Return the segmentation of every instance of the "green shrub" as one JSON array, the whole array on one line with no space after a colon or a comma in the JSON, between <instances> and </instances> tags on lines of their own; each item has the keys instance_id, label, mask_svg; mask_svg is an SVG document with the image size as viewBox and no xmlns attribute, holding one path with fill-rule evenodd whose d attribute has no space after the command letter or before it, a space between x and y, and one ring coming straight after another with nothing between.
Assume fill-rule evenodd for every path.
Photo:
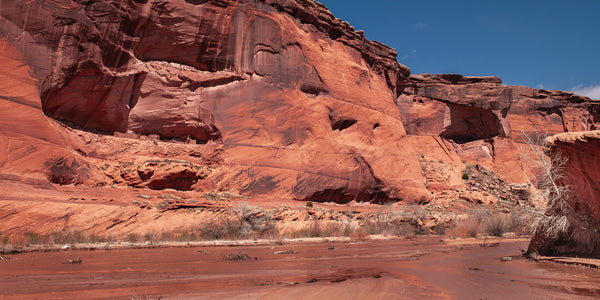
<instances>
[{"instance_id":1,"label":"green shrub","mask_svg":"<svg viewBox=\"0 0 600 300\"><path fill-rule=\"evenodd\" d=\"M469 179L469 175L467 173L463 173L462 175L462 179L464 180L468 180Z\"/></svg>"},{"instance_id":2,"label":"green shrub","mask_svg":"<svg viewBox=\"0 0 600 300\"><path fill-rule=\"evenodd\" d=\"M309 201L306 203L306 207L311 208L313 208L313 202Z\"/></svg>"}]
</instances>

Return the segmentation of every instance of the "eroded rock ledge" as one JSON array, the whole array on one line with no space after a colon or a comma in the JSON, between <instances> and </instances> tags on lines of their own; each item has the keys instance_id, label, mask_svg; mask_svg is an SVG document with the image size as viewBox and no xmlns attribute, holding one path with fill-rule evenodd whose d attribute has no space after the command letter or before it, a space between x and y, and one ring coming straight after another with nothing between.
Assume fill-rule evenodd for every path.
<instances>
[{"instance_id":1,"label":"eroded rock ledge","mask_svg":"<svg viewBox=\"0 0 600 300\"><path fill-rule=\"evenodd\" d=\"M411 75L402 95L397 98L398 105L402 114L404 124L408 134L426 134L437 135L460 143L496 137L511 137L510 125L507 120L507 114L512 102L512 89L501 84L500 77L466 77L454 74L421 75Z\"/></svg>"},{"instance_id":2,"label":"eroded rock ledge","mask_svg":"<svg viewBox=\"0 0 600 300\"><path fill-rule=\"evenodd\" d=\"M386 79L389 88L396 92L401 92L403 86L410 73L409 68L397 62L397 51L383 44L376 41L370 41L365 38L362 30L356 31L354 27L347 22L337 18L323 5L315 1L307 0L258 0L275 8L280 11L299 19L303 23L312 25L317 29L326 33L330 39L339 41L359 51L362 57L374 70L379 75Z\"/></svg>"}]
</instances>

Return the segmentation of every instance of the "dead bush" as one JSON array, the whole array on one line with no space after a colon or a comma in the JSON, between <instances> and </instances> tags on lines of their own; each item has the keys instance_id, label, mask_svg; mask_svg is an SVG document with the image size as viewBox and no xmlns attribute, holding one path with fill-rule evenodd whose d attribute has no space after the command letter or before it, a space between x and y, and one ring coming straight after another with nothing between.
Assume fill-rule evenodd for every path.
<instances>
[{"instance_id":1,"label":"dead bush","mask_svg":"<svg viewBox=\"0 0 600 300\"><path fill-rule=\"evenodd\" d=\"M530 236L534 233L535 229L534 225L535 223L536 215L529 210L525 209L516 209L511 212L510 217L510 231L514 232L517 236Z\"/></svg>"},{"instance_id":2,"label":"dead bush","mask_svg":"<svg viewBox=\"0 0 600 300\"><path fill-rule=\"evenodd\" d=\"M132 232L128 234L126 238L126 241L131 242L133 243L138 242L141 240L141 237L139 233L136 233Z\"/></svg>"},{"instance_id":3,"label":"dead bush","mask_svg":"<svg viewBox=\"0 0 600 300\"><path fill-rule=\"evenodd\" d=\"M32 231L28 231L23 234L25 238L26 242L26 244L31 245L38 245L47 244L47 238L36 232Z\"/></svg>"},{"instance_id":4,"label":"dead bush","mask_svg":"<svg viewBox=\"0 0 600 300\"><path fill-rule=\"evenodd\" d=\"M496 215L491 215L483 219L482 224L484 229L487 234L493 236L502 237L504 233L510 229L510 216L503 214L494 214Z\"/></svg>"},{"instance_id":5,"label":"dead bush","mask_svg":"<svg viewBox=\"0 0 600 300\"><path fill-rule=\"evenodd\" d=\"M461 238L470 237L477 237L480 231L480 220L476 217L471 216L465 219L457 220L454 226L449 231L451 236L456 237L463 237Z\"/></svg>"},{"instance_id":6,"label":"dead bush","mask_svg":"<svg viewBox=\"0 0 600 300\"><path fill-rule=\"evenodd\" d=\"M322 237L326 235L322 233L325 228L322 225L320 221L316 221L316 220L312 222L309 228L308 235L308 237Z\"/></svg>"},{"instance_id":7,"label":"dead bush","mask_svg":"<svg viewBox=\"0 0 600 300\"><path fill-rule=\"evenodd\" d=\"M68 230L64 229L59 231L54 231L50 233L50 243L55 244L73 244L90 242L90 239L82 231L78 230ZM100 239L102 238L94 235L94 239Z\"/></svg>"}]
</instances>

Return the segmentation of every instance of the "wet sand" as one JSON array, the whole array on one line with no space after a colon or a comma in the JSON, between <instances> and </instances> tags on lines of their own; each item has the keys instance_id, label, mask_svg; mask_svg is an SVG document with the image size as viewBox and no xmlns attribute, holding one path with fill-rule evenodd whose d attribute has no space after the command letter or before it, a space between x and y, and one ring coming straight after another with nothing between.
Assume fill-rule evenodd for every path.
<instances>
[{"instance_id":1,"label":"wet sand","mask_svg":"<svg viewBox=\"0 0 600 300\"><path fill-rule=\"evenodd\" d=\"M544 262L533 262L521 258L521 250L528 246L525 240L502 240L498 247L481 247L478 241L445 242L432 236L405 240L370 241L350 243L346 242L294 243L259 245L189 247L176 248L76 250L25 253L10 255L8 260L0 260L0 298L5 299L120 299L238 299L475 299L588 299L600 297L600 271L588 268ZM237 253L247 254L251 259L239 261L227 261L226 256ZM510 256L512 260L504 263L500 258ZM65 263L80 258L81 264Z\"/></svg>"}]
</instances>

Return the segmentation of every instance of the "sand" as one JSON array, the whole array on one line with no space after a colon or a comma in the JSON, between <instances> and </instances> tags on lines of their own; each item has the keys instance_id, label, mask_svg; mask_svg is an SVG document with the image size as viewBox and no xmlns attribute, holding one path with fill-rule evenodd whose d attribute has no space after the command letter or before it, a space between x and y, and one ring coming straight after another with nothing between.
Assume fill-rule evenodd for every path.
<instances>
[{"instance_id":1,"label":"sand","mask_svg":"<svg viewBox=\"0 0 600 300\"><path fill-rule=\"evenodd\" d=\"M10 259L0 261L0 299L72 299L76 298L99 299L230 299L509 299L583 299L600 297L600 271L593 269L546 262L532 262L521 257L521 250L526 248L528 241L504 239L497 247L482 247L474 240L447 242L433 235L411 239L347 242L313 242L279 243L256 245L185 247L159 247L147 249L118 249L72 250L24 253L9 255ZM228 261L229 254L246 254L250 260ZM81 259L81 263L73 264L67 261ZM501 261L501 257L510 257L511 261Z\"/></svg>"}]
</instances>

